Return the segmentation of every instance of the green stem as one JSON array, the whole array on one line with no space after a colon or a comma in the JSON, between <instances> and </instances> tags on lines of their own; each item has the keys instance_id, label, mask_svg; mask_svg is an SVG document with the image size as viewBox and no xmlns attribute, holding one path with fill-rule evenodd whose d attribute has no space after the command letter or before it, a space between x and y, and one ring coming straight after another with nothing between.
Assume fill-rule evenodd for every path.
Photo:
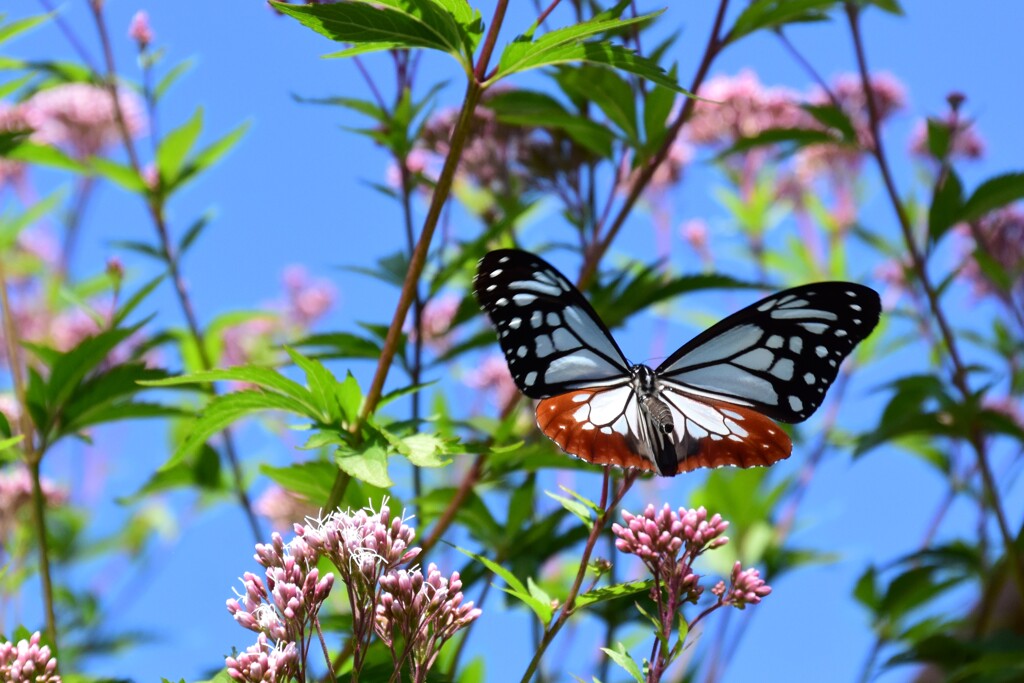
<instances>
[{"instance_id":1,"label":"green stem","mask_svg":"<svg viewBox=\"0 0 1024 683\"><path fill-rule=\"evenodd\" d=\"M967 370L959 352L955 336L940 304L938 292L929 278L924 258L917 246L910 220L899 196L885 152L881 135L881 121L871 85L860 28L860 5L848 1L845 6L868 110L871 135L871 151L879 167L890 201L894 208L917 277L946 346L953 367L952 380L965 401L973 401L973 396L967 381ZM988 457L984 435L975 423L970 429L969 440L976 455L986 497L996 519L1007 557L1020 593L1024 596L1024 568L1004 512Z\"/></svg>"},{"instance_id":2,"label":"green stem","mask_svg":"<svg viewBox=\"0 0 1024 683\"><path fill-rule=\"evenodd\" d=\"M35 428L28 407L25 381L23 373L18 332L8 292L6 268L2 257L0 260L0 303L3 309L3 329L7 355L15 394L19 407L18 430L23 437L21 445L32 483L32 512L39 553L39 559L47 637L51 644L54 656L58 656L58 645L50 562L45 520L45 502L41 485L41 462L44 450L37 449L34 437Z\"/></svg>"},{"instance_id":3,"label":"green stem","mask_svg":"<svg viewBox=\"0 0 1024 683\"><path fill-rule=\"evenodd\" d=\"M171 239L164 211L164 196L162 191L148 192L146 196L146 204L157 231L163 257L165 261L192 340L195 345L204 370L213 369L213 363L208 351L204 335L200 327L180 269L179 258ZM102 11L102 0L90 0L89 5L92 11L102 46L106 70L105 85L111 97L116 122L131 165L138 177L143 178L143 169L123 112L117 92L117 74L111 43ZM224 440L224 449L232 471L235 490L256 542L261 542L263 535L244 484L243 474L231 430L226 427L222 433ZM215 396L218 392L215 384L212 388Z\"/></svg>"},{"instance_id":4,"label":"green stem","mask_svg":"<svg viewBox=\"0 0 1024 683\"><path fill-rule=\"evenodd\" d=\"M576 600L583 582L596 541L607 524L616 507L631 487L637 476L636 472L631 470L626 473L619 489L610 502L608 500L611 483L611 466L605 466L600 507L602 511L594 523L580 559L577 575L564 604L556 619L545 628L540 644L521 679L521 683L528 683L536 672L544 653L562 628L574 613Z\"/></svg>"},{"instance_id":5,"label":"green stem","mask_svg":"<svg viewBox=\"0 0 1024 683\"><path fill-rule=\"evenodd\" d=\"M499 0L475 70L469 80L461 111L449 144L449 152L435 187L422 230L411 257L409 267L393 317L384 341L377 367L358 419L349 429L357 435L364 421L374 412L381 398L384 384L394 359L402 332L402 327L414 300L420 277L424 268L432 239L451 189L463 148L470 135L476 107L484 91L483 80L508 4L508 0ZM334 492L338 487L336 482L326 507L329 511L340 503L340 497L335 497ZM345 476L340 470L336 478Z\"/></svg>"}]
</instances>

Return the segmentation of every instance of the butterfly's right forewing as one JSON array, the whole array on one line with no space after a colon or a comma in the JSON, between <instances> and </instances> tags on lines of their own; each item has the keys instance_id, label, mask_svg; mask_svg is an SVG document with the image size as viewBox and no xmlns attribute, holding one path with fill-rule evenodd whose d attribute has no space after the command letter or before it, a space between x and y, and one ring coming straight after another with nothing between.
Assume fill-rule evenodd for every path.
<instances>
[{"instance_id":1,"label":"butterfly's right forewing","mask_svg":"<svg viewBox=\"0 0 1024 683\"><path fill-rule=\"evenodd\" d=\"M521 391L530 398L546 398L585 387L606 386L629 382L628 364L609 332L585 298L567 278L540 258L523 251L507 249L490 252L481 259L474 282L474 293L490 318L514 380Z\"/></svg>"}]
</instances>

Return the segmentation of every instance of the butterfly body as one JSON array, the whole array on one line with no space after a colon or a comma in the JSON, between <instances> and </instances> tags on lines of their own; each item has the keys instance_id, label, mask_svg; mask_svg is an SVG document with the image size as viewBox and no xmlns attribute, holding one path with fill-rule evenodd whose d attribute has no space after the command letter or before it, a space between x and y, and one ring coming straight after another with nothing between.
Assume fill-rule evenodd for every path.
<instances>
[{"instance_id":1,"label":"butterfly body","mask_svg":"<svg viewBox=\"0 0 1024 683\"><path fill-rule=\"evenodd\" d=\"M772 419L798 423L813 414L838 371L839 362L876 326L881 306L875 291L855 283L829 282L806 285L774 294L726 318L678 349L656 368L628 362L603 322L580 292L557 270L538 256L520 250L499 250L488 253L480 262L474 284L475 294L492 321L516 384L527 397L538 399L537 418L540 429L568 453L591 462L653 470L666 477L701 467L769 465L790 455L791 441Z\"/></svg>"}]
</instances>

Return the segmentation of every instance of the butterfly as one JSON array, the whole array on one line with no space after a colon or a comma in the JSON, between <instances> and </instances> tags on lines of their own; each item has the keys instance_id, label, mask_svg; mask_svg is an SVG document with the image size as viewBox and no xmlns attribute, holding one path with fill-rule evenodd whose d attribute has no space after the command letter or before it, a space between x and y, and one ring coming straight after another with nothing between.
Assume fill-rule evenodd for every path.
<instances>
[{"instance_id":1,"label":"butterfly","mask_svg":"<svg viewBox=\"0 0 1024 683\"><path fill-rule=\"evenodd\" d=\"M849 282L819 282L781 291L734 313L687 342L655 368L628 362L608 329L580 291L563 274L538 256L518 249L489 251L479 262L474 282L474 295L491 320L516 385L528 397L539 400L535 412L539 428L565 452L590 462L651 470L668 477L700 467L767 466L791 455L791 438L774 421L793 423L805 420L819 407L843 360L875 328L880 316L880 298L872 288Z\"/></svg>"}]
</instances>

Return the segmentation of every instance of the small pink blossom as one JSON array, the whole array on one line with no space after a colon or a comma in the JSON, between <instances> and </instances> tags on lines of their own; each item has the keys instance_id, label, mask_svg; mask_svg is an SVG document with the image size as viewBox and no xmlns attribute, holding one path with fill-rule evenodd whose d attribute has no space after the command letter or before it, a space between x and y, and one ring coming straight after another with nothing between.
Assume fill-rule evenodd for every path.
<instances>
[{"instance_id":1,"label":"small pink blossom","mask_svg":"<svg viewBox=\"0 0 1024 683\"><path fill-rule=\"evenodd\" d=\"M933 124L944 127L951 137L951 145L948 152L948 160L965 159L976 160L984 156L986 149L985 142L978 132L973 120L961 118L952 114L948 114L940 120L933 121ZM931 158L932 154L928 146L928 122L920 119L915 125L911 134L909 146L911 154L924 158Z\"/></svg>"},{"instance_id":2,"label":"small pink blossom","mask_svg":"<svg viewBox=\"0 0 1024 683\"><path fill-rule=\"evenodd\" d=\"M454 572L450 579L443 577L435 565L430 563L425 577L420 569L406 570L393 570L380 579L382 592L376 611L376 633L392 652L396 666L400 666L408 654L411 660L413 682L424 681L443 645L461 629L466 627L481 614L481 610L473 607L472 601L463 603L462 584L458 572Z\"/></svg>"},{"instance_id":3,"label":"small pink blossom","mask_svg":"<svg viewBox=\"0 0 1024 683\"><path fill-rule=\"evenodd\" d=\"M291 529L296 522L307 517L314 517L318 510L307 498L287 489L277 485L272 485L265 490L254 503L254 507L257 513L267 517L276 529Z\"/></svg>"},{"instance_id":4,"label":"small pink blossom","mask_svg":"<svg viewBox=\"0 0 1024 683\"><path fill-rule=\"evenodd\" d=\"M741 139L754 137L768 129L802 127L810 118L799 106L800 97L797 93L783 88L767 88L761 84L756 74L750 70L744 70L735 76L717 76L710 79L700 88L698 95L708 101L700 100L696 102L688 127L688 137L694 144L713 145L724 145L731 144Z\"/></svg>"},{"instance_id":5,"label":"small pink blossom","mask_svg":"<svg viewBox=\"0 0 1024 683\"><path fill-rule=\"evenodd\" d=\"M499 406L505 406L517 395L518 389L511 375L506 361L502 356L494 354L487 357L474 369L466 373L464 381L467 386L480 390L492 395Z\"/></svg>"},{"instance_id":6,"label":"small pink blossom","mask_svg":"<svg viewBox=\"0 0 1024 683\"><path fill-rule=\"evenodd\" d=\"M260 633L257 638L257 642L242 652L226 658L227 673L232 679L241 683L283 683L294 680L299 672L299 653L295 642L280 643L272 645L265 634Z\"/></svg>"},{"instance_id":7,"label":"small pink blossom","mask_svg":"<svg viewBox=\"0 0 1024 683\"><path fill-rule=\"evenodd\" d=\"M286 316L295 323L305 328L310 326L330 309L335 297L335 291L332 285L324 280L312 281L304 267L300 266L289 266L285 271L283 276L287 297Z\"/></svg>"},{"instance_id":8,"label":"small pink blossom","mask_svg":"<svg viewBox=\"0 0 1024 683\"><path fill-rule=\"evenodd\" d=\"M143 10L138 10L131 20L128 33L129 37L137 43L140 49L145 50L153 41L155 36L150 24L148 13Z\"/></svg>"},{"instance_id":9,"label":"small pink blossom","mask_svg":"<svg viewBox=\"0 0 1024 683\"><path fill-rule=\"evenodd\" d=\"M16 644L9 642L0 642L0 681L7 683L61 683L61 677L56 673L57 663L48 646L40 646L41 635L37 630L28 640L22 639Z\"/></svg>"},{"instance_id":10,"label":"small pink blossom","mask_svg":"<svg viewBox=\"0 0 1024 683\"><path fill-rule=\"evenodd\" d=\"M1012 205L992 211L978 220L974 232L963 225L957 230L961 237L961 250L966 256L960 275L973 285L976 295L981 296L997 291L999 285L991 280L973 257L974 250L980 249L1003 269L1012 287L1020 287L1024 281L1024 209L1019 205ZM981 240L979 245L977 238Z\"/></svg>"},{"instance_id":11,"label":"small pink blossom","mask_svg":"<svg viewBox=\"0 0 1024 683\"><path fill-rule=\"evenodd\" d=\"M770 594L772 589L761 579L759 571L753 568L743 570L741 564L738 560L734 565L731 575L731 586L721 599L723 604L735 607L741 610L747 605L758 604L762 598Z\"/></svg>"},{"instance_id":12,"label":"small pink blossom","mask_svg":"<svg viewBox=\"0 0 1024 683\"><path fill-rule=\"evenodd\" d=\"M33 138L46 144L68 146L77 157L87 157L96 155L121 141L121 135L110 93L105 88L85 83L71 83L60 85L40 91L24 104L27 122L34 130ZM128 133L134 137L143 133L146 127L143 107L139 97L130 91L120 90L117 96Z\"/></svg>"},{"instance_id":13,"label":"small pink blossom","mask_svg":"<svg viewBox=\"0 0 1024 683\"><path fill-rule=\"evenodd\" d=\"M0 470L0 549L4 548L22 513L28 510L32 500L32 484L31 475L25 467L19 464ZM40 482L45 504L55 508L68 500L68 492L63 488L58 486L50 479L43 477ZM14 401L4 400L1 409L10 422L20 414L20 409ZM0 398L7 399L6 395Z\"/></svg>"},{"instance_id":14,"label":"small pink blossom","mask_svg":"<svg viewBox=\"0 0 1024 683\"><path fill-rule=\"evenodd\" d=\"M453 294L446 294L430 300L423 309L421 317L424 344L438 353L442 353L451 347L451 339L449 333L452 323L461 303L461 299ZM415 341L415 328L410 328L408 337Z\"/></svg>"}]
</instances>

